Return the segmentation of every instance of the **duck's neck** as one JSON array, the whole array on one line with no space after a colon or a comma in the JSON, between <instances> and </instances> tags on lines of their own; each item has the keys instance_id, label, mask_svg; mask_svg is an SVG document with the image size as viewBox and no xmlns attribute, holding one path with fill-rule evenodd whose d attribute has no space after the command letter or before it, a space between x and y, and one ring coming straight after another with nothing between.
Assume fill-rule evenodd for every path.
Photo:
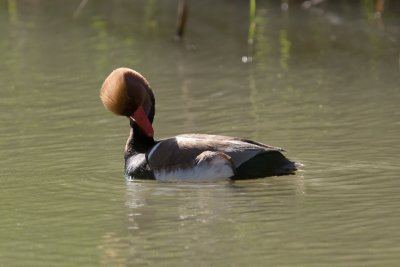
<instances>
[{"instance_id":1,"label":"duck's neck","mask_svg":"<svg viewBox=\"0 0 400 267\"><path fill-rule=\"evenodd\" d=\"M132 122L131 125L131 129L129 137L126 145L125 152L127 155L131 155L141 153L145 153L147 152L154 146L155 142L153 137L149 137L143 134L142 132L136 124L136 123Z\"/></svg>"}]
</instances>

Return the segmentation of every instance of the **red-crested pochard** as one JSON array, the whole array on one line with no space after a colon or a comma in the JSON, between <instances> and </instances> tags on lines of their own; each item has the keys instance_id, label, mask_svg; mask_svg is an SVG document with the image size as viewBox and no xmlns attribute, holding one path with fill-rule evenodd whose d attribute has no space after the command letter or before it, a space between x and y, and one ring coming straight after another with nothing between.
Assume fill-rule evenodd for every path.
<instances>
[{"instance_id":1,"label":"red-crested pochard","mask_svg":"<svg viewBox=\"0 0 400 267\"><path fill-rule=\"evenodd\" d=\"M128 68L118 68L107 77L102 86L100 94L101 99L106 108L115 113L129 118L131 127L130 134L125 149L125 176L129 179L154 179L167 181L174 180L196 180L209 181L225 179L244 179L293 174L301 164L288 159L281 153L282 149L249 140L225 136L202 134L184 134L174 137L155 141L153 137L154 133L152 125L155 113L155 98L147 80L139 73Z\"/></svg>"}]
</instances>

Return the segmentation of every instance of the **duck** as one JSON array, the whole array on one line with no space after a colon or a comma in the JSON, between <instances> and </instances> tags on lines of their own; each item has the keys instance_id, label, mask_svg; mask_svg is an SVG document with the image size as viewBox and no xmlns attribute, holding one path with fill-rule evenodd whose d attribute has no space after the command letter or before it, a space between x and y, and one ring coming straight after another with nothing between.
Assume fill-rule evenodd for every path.
<instances>
[{"instance_id":1,"label":"duck","mask_svg":"<svg viewBox=\"0 0 400 267\"><path fill-rule=\"evenodd\" d=\"M129 68L121 67L112 71L104 81L100 90L100 98L106 109L118 115L129 118L130 132L125 147L124 157L125 161L125 176L128 180L143 179L149 179L163 181L210 181L251 179L294 174L303 164L290 160L283 155L283 149L247 139L220 135L206 134L182 134L172 137L158 140L154 139L153 121L155 114L155 97L149 83L145 77L138 72Z\"/></svg>"}]
</instances>

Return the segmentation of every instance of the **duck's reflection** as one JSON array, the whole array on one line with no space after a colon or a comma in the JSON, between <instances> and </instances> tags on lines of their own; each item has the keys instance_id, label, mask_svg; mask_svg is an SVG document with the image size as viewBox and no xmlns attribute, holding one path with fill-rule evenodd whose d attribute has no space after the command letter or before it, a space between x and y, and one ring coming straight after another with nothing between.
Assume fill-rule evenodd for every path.
<instances>
[{"instance_id":1,"label":"duck's reflection","mask_svg":"<svg viewBox=\"0 0 400 267\"><path fill-rule=\"evenodd\" d=\"M247 204L258 202L263 205L274 204L273 196L280 195L286 197L292 197L304 195L306 189L304 184L305 182L303 175L294 175L292 176L234 182L204 183L164 183L152 181L127 181L126 199L128 231L135 231L139 230L146 231L167 230L171 235L178 226L185 227L195 228L197 224L209 224L222 222L231 217L231 221L235 219L234 213L248 212L250 206Z\"/></svg>"},{"instance_id":2,"label":"duck's reflection","mask_svg":"<svg viewBox=\"0 0 400 267\"><path fill-rule=\"evenodd\" d=\"M213 245L218 249L224 249L218 245L225 244L227 238L234 240L238 240L261 227L266 227L280 220L288 220L291 215L276 212L282 209L282 205L290 205L295 202L298 197L304 195L304 176L293 175L291 176L235 182L205 183L165 183L154 181L126 181L125 214L125 223L116 222L124 229L116 229L103 235L101 244L98 248L102 253L102 261L104 265L123 266L127 263L146 263L150 259L161 258L173 261L174 257L197 256L191 253L198 251L208 252ZM294 201L286 201L290 198Z\"/></svg>"}]
</instances>

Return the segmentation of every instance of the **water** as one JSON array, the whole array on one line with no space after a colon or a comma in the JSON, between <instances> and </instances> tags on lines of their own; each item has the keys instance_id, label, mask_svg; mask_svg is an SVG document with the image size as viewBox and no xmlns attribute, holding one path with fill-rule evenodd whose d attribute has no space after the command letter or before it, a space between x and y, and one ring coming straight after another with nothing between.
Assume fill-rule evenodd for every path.
<instances>
[{"instance_id":1,"label":"water","mask_svg":"<svg viewBox=\"0 0 400 267\"><path fill-rule=\"evenodd\" d=\"M180 43L173 40L176 8L176 1L89 1L81 11L75 11L81 1L0 1L0 171L0 241L0 266L188 266L349 266L396 266L400 260L399 211L400 206L398 165L400 126L399 5L393 1L387 3L382 19L373 18L373 0L355 4L326 2L319 7L304 11L297 2L291 4L288 12L282 12L278 3L257 3L257 24L254 47L248 47L248 3L244 1L190 1L190 12L186 40ZM123 177L123 149L129 130L127 121L108 112L102 107L98 95L102 81L111 70L125 65L139 71L149 79L156 95L156 136L160 138L188 132L213 133L245 137L285 148L287 157L305 164L304 170L296 175L230 183L187 184L144 181L126 183Z\"/></svg>"}]
</instances>

